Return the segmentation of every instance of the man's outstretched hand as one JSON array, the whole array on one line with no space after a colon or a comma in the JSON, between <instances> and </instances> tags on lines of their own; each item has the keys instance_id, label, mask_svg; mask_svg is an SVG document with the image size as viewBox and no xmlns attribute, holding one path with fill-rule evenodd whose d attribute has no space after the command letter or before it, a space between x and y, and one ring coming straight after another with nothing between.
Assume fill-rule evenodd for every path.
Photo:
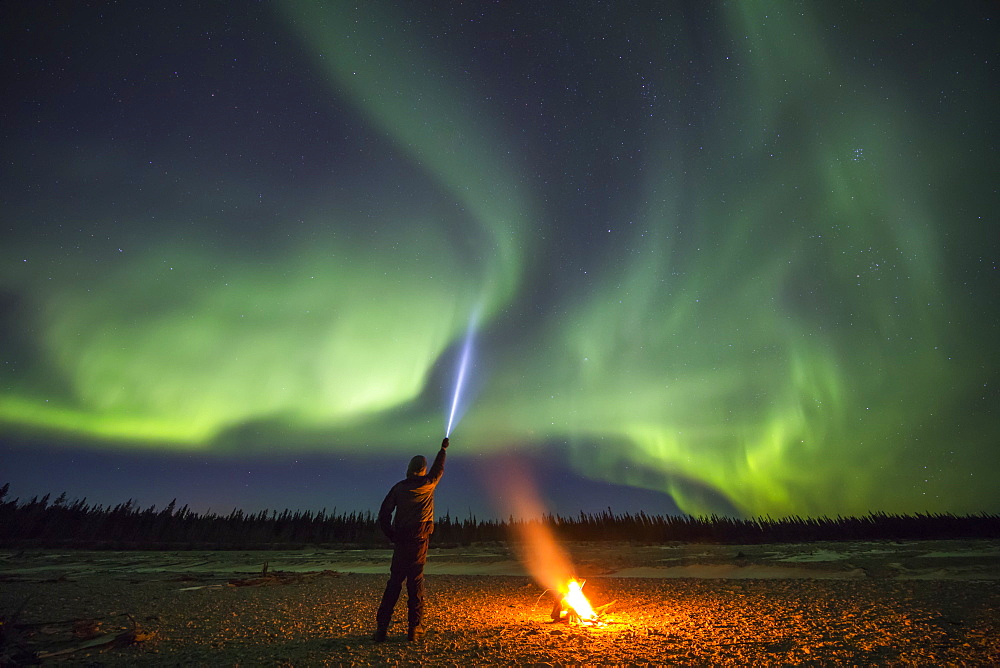
<instances>
[{"instance_id":1,"label":"man's outstretched hand","mask_svg":"<svg viewBox=\"0 0 1000 668\"><path fill-rule=\"evenodd\" d=\"M441 446L442 449L447 449L449 446L449 440L446 436L442 441Z\"/></svg>"}]
</instances>

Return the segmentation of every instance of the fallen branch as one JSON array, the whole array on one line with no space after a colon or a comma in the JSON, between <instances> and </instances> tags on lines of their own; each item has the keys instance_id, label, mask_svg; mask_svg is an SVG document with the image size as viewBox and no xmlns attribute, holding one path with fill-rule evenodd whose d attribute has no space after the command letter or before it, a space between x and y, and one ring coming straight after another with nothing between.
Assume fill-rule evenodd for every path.
<instances>
[{"instance_id":1,"label":"fallen branch","mask_svg":"<svg viewBox=\"0 0 1000 668\"><path fill-rule=\"evenodd\" d=\"M107 649L108 647L116 645L121 646L133 644L149 638L152 634L143 634L141 640L137 631L129 630L101 635L84 641L74 646L50 652L41 652L37 654L37 658L42 660L58 656L62 656L84 650L99 648Z\"/></svg>"},{"instance_id":2,"label":"fallen branch","mask_svg":"<svg viewBox=\"0 0 1000 668\"><path fill-rule=\"evenodd\" d=\"M301 582L319 577L339 577L341 573L331 570L325 570L321 571L316 571L300 573L295 572L271 571L269 574L256 577L229 580L228 585L241 587L250 586L287 585Z\"/></svg>"},{"instance_id":3,"label":"fallen branch","mask_svg":"<svg viewBox=\"0 0 1000 668\"><path fill-rule=\"evenodd\" d=\"M0 665L28 665L37 662L37 654L28 648L22 631L23 627L15 622L20 615L31 597L28 595L10 616L0 616Z\"/></svg>"}]
</instances>

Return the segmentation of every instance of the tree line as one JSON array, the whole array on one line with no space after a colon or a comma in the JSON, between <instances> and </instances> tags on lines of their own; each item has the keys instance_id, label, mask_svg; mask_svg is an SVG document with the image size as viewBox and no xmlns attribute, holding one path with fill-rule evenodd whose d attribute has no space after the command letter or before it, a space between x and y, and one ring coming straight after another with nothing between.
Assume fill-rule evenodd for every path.
<instances>
[{"instance_id":1,"label":"tree line","mask_svg":"<svg viewBox=\"0 0 1000 668\"><path fill-rule=\"evenodd\" d=\"M284 549L307 546L352 547L381 547L387 544L372 512L264 510L252 514L236 508L227 515L195 512L173 500L160 510L154 505L143 509L133 499L113 506L89 505L85 499L69 501L64 492L53 501L50 494L25 500L9 499L9 483L0 487L0 548L54 547L92 549ZM599 513L584 513L574 516L547 515L539 519L481 519L472 514L461 520L447 514L438 518L432 541L438 547L509 541L522 523L539 521L549 526L558 539L566 541L615 541L652 544L676 542L740 544L862 540L914 540L1000 537L1000 516L988 514L958 516L950 514L924 514L906 515L875 513L860 517L778 518L761 517L744 519L718 516L707 517L651 515L643 512L615 514L609 509Z\"/></svg>"}]
</instances>

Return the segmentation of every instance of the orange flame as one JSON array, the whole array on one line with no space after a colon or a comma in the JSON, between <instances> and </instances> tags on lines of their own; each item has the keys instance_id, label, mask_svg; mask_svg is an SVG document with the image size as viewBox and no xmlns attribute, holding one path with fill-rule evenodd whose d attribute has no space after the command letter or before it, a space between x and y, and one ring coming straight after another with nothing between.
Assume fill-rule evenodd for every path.
<instances>
[{"instance_id":1,"label":"orange flame","mask_svg":"<svg viewBox=\"0 0 1000 668\"><path fill-rule=\"evenodd\" d=\"M549 526L543 522L545 507L538 495L533 479L517 460L511 460L496 468L503 471L502 479L491 480L498 499L512 518L511 526L516 532L518 555L536 581L547 589L559 592L564 603L583 621L595 621L598 616L582 592L582 584L576 579L570 558L557 542Z\"/></svg>"},{"instance_id":2,"label":"orange flame","mask_svg":"<svg viewBox=\"0 0 1000 668\"><path fill-rule=\"evenodd\" d=\"M575 575L569 557L558 544L549 527L543 521L545 506L539 498L534 481L518 459L511 458L495 469L503 471L502 477L490 480L499 503L512 518L511 527L515 533L514 547L520 559L537 582L546 588L566 594L568 581Z\"/></svg>"},{"instance_id":3,"label":"orange flame","mask_svg":"<svg viewBox=\"0 0 1000 668\"><path fill-rule=\"evenodd\" d=\"M564 598L564 602L584 621L592 621L596 620L598 616L582 591L582 585L574 579L569 581L567 594Z\"/></svg>"}]
</instances>

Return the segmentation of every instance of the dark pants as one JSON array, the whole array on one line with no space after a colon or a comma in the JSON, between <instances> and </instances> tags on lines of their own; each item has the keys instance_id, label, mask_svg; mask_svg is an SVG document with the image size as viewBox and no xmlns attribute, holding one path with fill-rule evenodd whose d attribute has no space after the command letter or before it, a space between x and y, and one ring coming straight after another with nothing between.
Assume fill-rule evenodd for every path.
<instances>
[{"instance_id":1,"label":"dark pants","mask_svg":"<svg viewBox=\"0 0 1000 668\"><path fill-rule=\"evenodd\" d=\"M379 629L389 629L394 609L400 595L404 580L407 586L408 626L411 630L422 622L424 603L424 583L423 570L426 560L429 538L416 538L396 543L390 568L390 575L377 613L376 620Z\"/></svg>"}]
</instances>

